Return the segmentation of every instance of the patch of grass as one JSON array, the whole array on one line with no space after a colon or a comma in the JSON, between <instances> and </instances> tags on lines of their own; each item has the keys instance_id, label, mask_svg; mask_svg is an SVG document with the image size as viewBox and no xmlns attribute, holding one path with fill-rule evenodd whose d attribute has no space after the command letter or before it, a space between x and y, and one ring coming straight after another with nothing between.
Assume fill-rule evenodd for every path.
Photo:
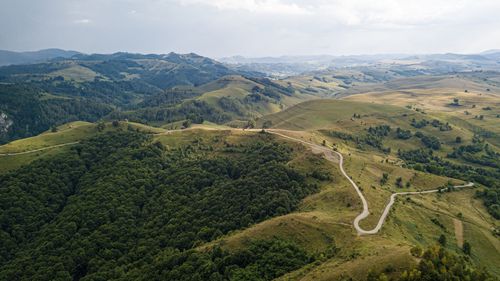
<instances>
[{"instance_id":1,"label":"patch of grass","mask_svg":"<svg viewBox=\"0 0 500 281\"><path fill-rule=\"evenodd\" d=\"M33 137L17 140L4 145L0 146L0 154L25 152L45 148L49 149L26 154L16 155L0 156L0 173L4 173L10 170L16 169L33 161L38 159L56 154L70 147L66 146L50 148L49 147L68 143L77 142L89 138L98 134L97 124L81 121L77 121L58 126L56 132L48 131ZM120 127L115 127L110 123L106 123L103 132L111 130L125 129L129 126L144 132L155 134L165 132L165 130L137 123L120 122Z\"/></svg>"}]
</instances>

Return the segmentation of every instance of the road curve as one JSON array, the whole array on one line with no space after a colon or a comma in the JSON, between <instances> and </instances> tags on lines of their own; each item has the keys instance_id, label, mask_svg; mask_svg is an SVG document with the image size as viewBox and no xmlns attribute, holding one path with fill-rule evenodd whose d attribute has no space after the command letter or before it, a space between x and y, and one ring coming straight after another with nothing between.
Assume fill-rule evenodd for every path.
<instances>
[{"instance_id":1,"label":"road curve","mask_svg":"<svg viewBox=\"0 0 500 281\"><path fill-rule=\"evenodd\" d=\"M343 165L343 156L340 152L331 150L327 147L315 144L280 133L279 130L273 129L269 129L265 131L296 142L302 143L322 152L327 160L334 162L336 160L331 153L335 153L338 157L340 170L344 177L349 181L356 191L363 204L363 211L354 219L353 223L354 227L359 235L364 235L375 234L379 232L391 208L395 201L396 196L401 195L411 195L433 193L438 192L439 189L415 192L405 192L393 193L380 218L376 226L371 230L364 230L359 225L360 221L366 218L370 214L367 201L359 188L353 180L348 175L345 171ZM6 153L0 154L0 156L10 156L28 154L53 148L76 144L80 142L76 142L64 143L62 144L46 147L34 150L14 153ZM467 184L454 186L454 188L474 187L474 183L470 182ZM183 131L181 130L171 130L163 133L155 134L156 135L168 134L177 131ZM250 129L247 131L261 131L256 129ZM287 130L280 130L285 132Z\"/></svg>"},{"instance_id":2,"label":"road curve","mask_svg":"<svg viewBox=\"0 0 500 281\"><path fill-rule=\"evenodd\" d=\"M80 142L72 142L68 143L65 143L51 146L45 147L38 149L27 151L22 152L4 153L0 153L0 157L5 156L11 156L27 154L41 151L59 147L71 145L79 143Z\"/></svg>"},{"instance_id":3,"label":"road curve","mask_svg":"<svg viewBox=\"0 0 500 281\"><path fill-rule=\"evenodd\" d=\"M311 143L285 135L280 133L275 130L268 130L270 133L289 139L306 144L312 147L325 153L327 160L333 161L330 156L332 152L338 156L339 160L339 167L341 172L345 178L349 181L356 191L362 202L363 206L363 211L353 220L353 225L359 235L366 235L375 234L379 232L388 215L391 208L395 201L395 198L399 195L415 195L420 194L435 193L439 191L439 189L429 190L424 191L406 192L400 192L392 194L389 201L384 210L377 224L373 229L369 230L365 230L359 226L360 221L366 218L370 214L368 206L368 203L357 184L351 179L345 171L343 165L343 156L340 152L332 150L326 147ZM467 184L454 186L454 188L459 188L470 187L474 186L474 183L470 182Z\"/></svg>"}]
</instances>

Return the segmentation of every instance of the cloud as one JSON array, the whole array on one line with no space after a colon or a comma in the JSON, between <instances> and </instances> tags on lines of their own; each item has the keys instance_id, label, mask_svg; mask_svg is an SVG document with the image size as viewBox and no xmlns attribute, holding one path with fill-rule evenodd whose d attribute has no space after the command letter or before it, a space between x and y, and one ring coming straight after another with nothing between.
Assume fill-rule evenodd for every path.
<instances>
[{"instance_id":1,"label":"cloud","mask_svg":"<svg viewBox=\"0 0 500 281\"><path fill-rule=\"evenodd\" d=\"M185 5L200 4L211 6L223 11L240 10L255 13L272 14L295 15L306 15L312 13L304 5L300 5L293 3L286 3L282 1L278 0L180 0L181 3Z\"/></svg>"},{"instance_id":2,"label":"cloud","mask_svg":"<svg viewBox=\"0 0 500 281\"><path fill-rule=\"evenodd\" d=\"M88 24L92 22L90 19L77 19L79 20L74 20L73 23L78 24Z\"/></svg>"},{"instance_id":3,"label":"cloud","mask_svg":"<svg viewBox=\"0 0 500 281\"><path fill-rule=\"evenodd\" d=\"M324 15L329 15L340 23L349 26L378 27L397 27L427 25L436 23L445 22L453 19L455 14L464 8L465 0L379 0L375 1L357 0L333 0L331 1L317 1L317 11Z\"/></svg>"},{"instance_id":4,"label":"cloud","mask_svg":"<svg viewBox=\"0 0 500 281\"><path fill-rule=\"evenodd\" d=\"M0 3L0 26L10 28L0 28L0 49L25 50L55 47L78 50L85 52L107 52L124 51L154 53L183 52L194 52L214 57L219 57L239 54L250 56L318 54L409 53L459 52L464 53L478 52L485 49L496 49L500 47L500 0L494 0L103 0L48 0L44 1L24 0L7 0Z\"/></svg>"}]
</instances>

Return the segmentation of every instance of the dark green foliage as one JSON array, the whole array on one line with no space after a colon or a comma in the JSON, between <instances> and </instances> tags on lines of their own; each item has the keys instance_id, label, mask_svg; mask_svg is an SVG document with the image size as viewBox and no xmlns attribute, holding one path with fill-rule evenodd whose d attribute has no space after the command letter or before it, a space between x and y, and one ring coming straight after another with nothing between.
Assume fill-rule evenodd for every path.
<instances>
[{"instance_id":1,"label":"dark green foliage","mask_svg":"<svg viewBox=\"0 0 500 281\"><path fill-rule=\"evenodd\" d=\"M438 246L434 246L425 251L419 264L416 268L405 271L393 280L400 281L446 281L450 280L457 281L467 281L471 280L478 281L493 281L498 279L488 274L485 270L474 267L467 258L448 252L443 248Z\"/></svg>"},{"instance_id":2,"label":"dark green foliage","mask_svg":"<svg viewBox=\"0 0 500 281\"><path fill-rule=\"evenodd\" d=\"M455 149L452 153L448 154L448 158L459 158L464 160L464 161L484 166L488 166L494 168L500 168L500 154L492 150L489 146L482 141L478 141L472 144L461 146Z\"/></svg>"},{"instance_id":3,"label":"dark green foliage","mask_svg":"<svg viewBox=\"0 0 500 281\"><path fill-rule=\"evenodd\" d=\"M184 101L189 99L194 98L201 94L192 90L185 90L169 89L171 90L166 90L158 93L154 95L148 96L139 104L138 104L137 108L150 107L168 106L178 104Z\"/></svg>"},{"instance_id":4,"label":"dark green foliage","mask_svg":"<svg viewBox=\"0 0 500 281\"><path fill-rule=\"evenodd\" d=\"M381 186L382 185L385 185L387 182L389 177L388 173L383 173L382 177L380 181Z\"/></svg>"},{"instance_id":5,"label":"dark green foliage","mask_svg":"<svg viewBox=\"0 0 500 281\"><path fill-rule=\"evenodd\" d=\"M484 203L487 207L488 210L495 218L500 219L500 199L499 197L500 189L497 182L496 188L493 188L489 190L478 191L476 194L483 199Z\"/></svg>"},{"instance_id":6,"label":"dark green foliage","mask_svg":"<svg viewBox=\"0 0 500 281\"><path fill-rule=\"evenodd\" d=\"M236 114L240 116L244 116L245 114L245 108L241 101L235 98L231 97L223 97L218 100L218 102L219 106L226 112L233 112Z\"/></svg>"},{"instance_id":7,"label":"dark green foliage","mask_svg":"<svg viewBox=\"0 0 500 281\"><path fill-rule=\"evenodd\" d=\"M159 107L145 108L130 112L122 112L116 111L109 115L109 118L126 119L143 123L154 122L160 121L169 123L183 120L190 116L198 116L196 117L216 123L223 123L231 120L231 116L210 105L204 101L196 100L189 100L180 104L166 107Z\"/></svg>"},{"instance_id":8,"label":"dark green foliage","mask_svg":"<svg viewBox=\"0 0 500 281\"><path fill-rule=\"evenodd\" d=\"M383 137L388 136L391 130L391 127L388 125L381 125L379 126L373 127L369 127L368 129L368 133L379 137Z\"/></svg>"},{"instance_id":9,"label":"dark green foliage","mask_svg":"<svg viewBox=\"0 0 500 281\"><path fill-rule=\"evenodd\" d=\"M443 246L447 246L446 245L447 240L445 235L441 234L438 239L439 244Z\"/></svg>"},{"instance_id":10,"label":"dark green foliage","mask_svg":"<svg viewBox=\"0 0 500 281\"><path fill-rule=\"evenodd\" d=\"M390 148L383 147L383 141L384 137L383 134L390 131L390 126L384 127L387 125L383 125L378 127L379 129L372 128L372 133L368 132L366 135L355 136L351 134L336 131L322 130L321 132L329 136L356 143L358 148L363 149L364 145L368 145L378 149L386 153L390 153ZM383 136L379 136L380 133Z\"/></svg>"},{"instance_id":11,"label":"dark green foliage","mask_svg":"<svg viewBox=\"0 0 500 281\"><path fill-rule=\"evenodd\" d=\"M95 121L110 112L111 107L83 99L45 99L39 90L30 86L12 85L8 85L0 84L0 112L7 115L8 120L12 121L12 125L8 129L6 133L0 133L0 144L14 139L23 138L38 134L51 128L52 126L78 120Z\"/></svg>"},{"instance_id":12,"label":"dark green foliage","mask_svg":"<svg viewBox=\"0 0 500 281\"><path fill-rule=\"evenodd\" d=\"M452 128L449 124L447 121L447 123L443 123L440 121L436 119L434 119L431 121L431 125L434 127L439 128L440 131L448 131L452 130Z\"/></svg>"},{"instance_id":13,"label":"dark green foliage","mask_svg":"<svg viewBox=\"0 0 500 281\"><path fill-rule=\"evenodd\" d=\"M272 126L272 121L268 120L264 122L262 126L263 129L271 128Z\"/></svg>"},{"instance_id":14,"label":"dark green foliage","mask_svg":"<svg viewBox=\"0 0 500 281\"><path fill-rule=\"evenodd\" d=\"M213 60L193 54L180 55L173 53L166 55L146 55L122 53L107 55L96 54L92 55L79 54L69 59L54 60L46 63L26 65L16 65L0 67L0 114L5 113L9 119L6 124L0 124L0 131L4 131L4 125L13 122L6 133L0 132L0 143L19 138L29 137L49 129L52 126L77 120L96 121L115 111L109 119L127 119L143 122L172 122L188 119L188 115L195 115L212 122L223 123L231 120L231 116L205 103L193 100L203 93L190 88L213 81L227 75L239 73ZM267 79L260 81L266 84L263 94L257 93L259 100L269 101L268 95L277 94L279 99L283 95L293 95L293 88L282 86ZM94 71L96 75L93 80L76 81L62 76L67 69L75 66ZM241 102L250 104L254 102L250 97ZM54 76L54 71L60 71L62 75ZM42 97L41 93L50 93L49 97ZM240 111L237 107L236 114L243 115ZM223 105L234 106L226 103L222 100Z\"/></svg>"},{"instance_id":15,"label":"dark green foliage","mask_svg":"<svg viewBox=\"0 0 500 281\"><path fill-rule=\"evenodd\" d=\"M465 241L464 241L462 249L463 249L464 254L469 255L471 255L471 246L469 242Z\"/></svg>"},{"instance_id":16,"label":"dark green foliage","mask_svg":"<svg viewBox=\"0 0 500 281\"><path fill-rule=\"evenodd\" d=\"M401 188L403 187L402 178L400 177L398 177L395 182L395 183L397 187Z\"/></svg>"},{"instance_id":17,"label":"dark green foliage","mask_svg":"<svg viewBox=\"0 0 500 281\"><path fill-rule=\"evenodd\" d=\"M248 77L248 79L260 84L265 85L264 93L263 94L270 97L272 97L277 93L283 94L289 96L293 95L294 91L295 91L293 87L289 84L288 87L286 87L274 82L271 80L267 78L260 78Z\"/></svg>"},{"instance_id":18,"label":"dark green foliage","mask_svg":"<svg viewBox=\"0 0 500 281\"><path fill-rule=\"evenodd\" d=\"M293 243L275 238L270 240L255 240L250 242L246 249L240 250L233 253L225 251L217 247L207 252L198 252L193 250L185 251L180 251L169 249L165 250L158 254L151 264L146 264L142 267L140 272L129 272L126 277L130 280L176 280L180 281L184 280L188 281L193 280L228 280L239 281L256 280L260 281L271 280L286 273L299 268L313 260L302 250Z\"/></svg>"},{"instance_id":19,"label":"dark green foliage","mask_svg":"<svg viewBox=\"0 0 500 281\"><path fill-rule=\"evenodd\" d=\"M430 135L432 136L425 135L419 132L416 132L418 133L414 135L420 138L422 142L425 146L434 150L439 150L441 146L441 144L438 138L434 136Z\"/></svg>"},{"instance_id":20,"label":"dark green foliage","mask_svg":"<svg viewBox=\"0 0 500 281\"><path fill-rule=\"evenodd\" d=\"M421 121L417 121L414 119L412 119L411 124L413 127L418 128L422 128L428 125L429 123L430 122L425 119L419 120Z\"/></svg>"},{"instance_id":21,"label":"dark green foliage","mask_svg":"<svg viewBox=\"0 0 500 281\"><path fill-rule=\"evenodd\" d=\"M449 177L479 183L488 187L488 189L477 192L477 196L483 198L485 205L490 213L496 218L500 218L500 202L498 196L500 192L500 183L497 178L500 178L500 170L467 165L460 165L447 161L440 157L433 155L433 150L417 149L419 150L402 151L398 151L398 154L401 159L405 160L408 166L418 170ZM493 158L492 162L484 163L487 166L497 165L499 155L490 152L489 156ZM467 161L473 162L472 158L466 157ZM463 148L464 151L468 149L475 149L470 147L468 148ZM481 159L485 159L483 156Z\"/></svg>"},{"instance_id":22,"label":"dark green foliage","mask_svg":"<svg viewBox=\"0 0 500 281\"><path fill-rule=\"evenodd\" d=\"M97 123L96 127L98 131L98 132L102 132L105 128L105 123L103 122L98 122L98 125Z\"/></svg>"},{"instance_id":23,"label":"dark green foliage","mask_svg":"<svg viewBox=\"0 0 500 281\"><path fill-rule=\"evenodd\" d=\"M431 218L431 222L438 226L442 229L444 230L446 229L445 227L439 219L435 218Z\"/></svg>"},{"instance_id":24,"label":"dark green foliage","mask_svg":"<svg viewBox=\"0 0 500 281\"><path fill-rule=\"evenodd\" d=\"M397 138L402 139L408 139L412 137L412 134L410 130L405 130L398 127L396 131L396 134Z\"/></svg>"},{"instance_id":25,"label":"dark green foliage","mask_svg":"<svg viewBox=\"0 0 500 281\"><path fill-rule=\"evenodd\" d=\"M417 246L410 248L410 254L411 252L412 256L417 257L421 257L423 252L423 249L421 247Z\"/></svg>"},{"instance_id":26,"label":"dark green foliage","mask_svg":"<svg viewBox=\"0 0 500 281\"><path fill-rule=\"evenodd\" d=\"M192 145L166 152L160 143L151 143L147 135L127 130L104 134L74 146L70 151L55 157L37 161L21 169L0 177L1 239L0 280L51 280L55 278L79 280L131 280L170 277L165 280L209 280L213 277L226 279L238 273L262 277L266 280L301 266L310 261L306 255L292 244L281 241L257 242L243 254L223 254L220 259L190 249L236 229L294 210L302 198L317 190L316 185L306 184L304 176L284 165L290 160L291 148L274 142L272 136L260 133L251 144L228 147L217 153ZM240 258L245 261L233 262Z\"/></svg>"},{"instance_id":27,"label":"dark green foliage","mask_svg":"<svg viewBox=\"0 0 500 281\"><path fill-rule=\"evenodd\" d=\"M67 97L87 99L104 104L117 106L118 107L131 107L138 97L145 97L156 94L161 93L162 90L139 79L129 80L121 80L115 81L101 80L97 79L93 81L89 81L77 83L73 81L58 81L54 79L30 82L28 84L42 91L57 95L63 97ZM25 84L29 82L22 81Z\"/></svg>"},{"instance_id":28,"label":"dark green foliage","mask_svg":"<svg viewBox=\"0 0 500 281\"><path fill-rule=\"evenodd\" d=\"M184 121L183 120L182 126L183 128L187 128L191 127L192 123L193 122L189 119Z\"/></svg>"}]
</instances>

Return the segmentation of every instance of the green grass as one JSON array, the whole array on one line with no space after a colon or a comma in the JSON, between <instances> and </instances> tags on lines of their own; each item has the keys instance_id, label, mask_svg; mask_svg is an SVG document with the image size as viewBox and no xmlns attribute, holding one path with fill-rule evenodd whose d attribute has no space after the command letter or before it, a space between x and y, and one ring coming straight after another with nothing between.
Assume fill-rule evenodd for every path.
<instances>
[{"instance_id":1,"label":"green grass","mask_svg":"<svg viewBox=\"0 0 500 281\"><path fill-rule=\"evenodd\" d=\"M17 140L4 145L0 146L0 153L13 153L33 150L60 144L72 142L80 140L89 135L95 134L97 131L95 125L88 122L78 121L62 125L57 128L57 132L48 131L36 136L28 138Z\"/></svg>"},{"instance_id":2,"label":"green grass","mask_svg":"<svg viewBox=\"0 0 500 281\"><path fill-rule=\"evenodd\" d=\"M495 274L499 274L496 263L500 258L500 241L491 234L491 227L499 227L499 222L491 218L480 202L474 198L474 190L466 190L439 195L433 194L399 198L393 207L380 233L376 235L358 237L351 222L362 211L361 203L353 188L341 174L336 163L328 162L296 142L282 139L293 147L294 158L287 164L305 173L315 170L330 171L332 177L330 181L322 182L319 192L304 199L296 212L271 219L238 231L232 232L218 240L199 247L200 250L218 244L230 250L241 249L250 240L277 237L293 241L310 253L316 255L317 261L284 276L278 280L338 280L345 277L351 277L355 280L363 280L369 270L382 271L391 264L397 273L417 263L409 254L409 249L416 244L425 247L437 243L437 237L442 233L447 236L449 250L461 253L455 242L453 220L459 212L463 214L465 240L471 242L473 254L472 258L475 263L486 267ZM363 228L370 229L375 225L392 192L435 188L445 183L450 179L403 168L394 156L371 150L359 150L350 143L326 137L315 130L337 128L347 131L360 132L367 128L361 122L368 124L381 124L390 122L391 126L408 126L408 116L401 118L409 110L390 106L341 101L328 101L323 103L314 101L294 108L300 112L301 119L297 117L297 112L282 112L271 116L286 114L291 121L278 123L277 127L298 130L285 133L319 144L325 138L329 144L337 142L339 149L345 156L345 169L359 185L368 201L372 215L360 223ZM240 130L231 130L226 127L207 123L185 131L167 132L163 129L129 122L132 127L155 134L154 140L160 142L169 149L191 146L221 148L227 144L236 145L253 141L256 133ZM19 141L0 147L0 151L10 149L26 150L85 138L97 134L95 124L79 122L63 126L55 133L47 132L36 137ZM20 166L42 157L48 157L69 147L56 149L8 158L0 158L0 173ZM404 182L411 182L411 188L397 188L394 182L397 177L402 177ZM326 258L325 253L333 244L338 248L338 254ZM381 173L389 173L389 183L380 186ZM364 116L360 119L351 120L354 109ZM419 147L420 143L409 141L405 148ZM430 218L436 218L443 224L444 229L432 222ZM298 126L311 126L311 131L303 131ZM106 130L114 129L108 123ZM435 128L426 128L431 134ZM316 114L320 119L311 118ZM397 140L392 145L400 145ZM124 121L120 126L125 127Z\"/></svg>"},{"instance_id":3,"label":"green grass","mask_svg":"<svg viewBox=\"0 0 500 281\"><path fill-rule=\"evenodd\" d=\"M264 117L258 120L259 128L264 122L268 121L272 122L272 128L295 130L316 130L330 128L334 128L339 126L346 125L346 129L351 125L350 123L353 114L357 114L366 115L373 119L381 118L387 116L391 116L395 117L400 116L405 113L412 113L407 110L402 108L392 106L337 100L314 100L301 103L291 107L281 112Z\"/></svg>"},{"instance_id":4,"label":"green grass","mask_svg":"<svg viewBox=\"0 0 500 281\"><path fill-rule=\"evenodd\" d=\"M48 157L69 149L69 146L50 148L52 146L80 141L92 137L99 133L96 124L82 121L77 121L58 126L56 132L48 131L33 137L17 140L4 145L0 146L0 154L25 152L44 148L49 148L45 150L19 155L0 156L0 173L4 173L10 170L16 169L37 159ZM110 123L106 123L104 131L120 129L126 128L125 125L148 133L155 134L166 132L164 129L131 122L120 122L120 128L113 127Z\"/></svg>"},{"instance_id":5,"label":"green grass","mask_svg":"<svg viewBox=\"0 0 500 281\"><path fill-rule=\"evenodd\" d=\"M83 66L77 65L72 65L70 67L56 71L50 73L49 76L53 77L60 76L64 77L65 80L73 80L77 82L80 82L93 81L95 77L99 76L99 74L88 68Z\"/></svg>"}]
</instances>

